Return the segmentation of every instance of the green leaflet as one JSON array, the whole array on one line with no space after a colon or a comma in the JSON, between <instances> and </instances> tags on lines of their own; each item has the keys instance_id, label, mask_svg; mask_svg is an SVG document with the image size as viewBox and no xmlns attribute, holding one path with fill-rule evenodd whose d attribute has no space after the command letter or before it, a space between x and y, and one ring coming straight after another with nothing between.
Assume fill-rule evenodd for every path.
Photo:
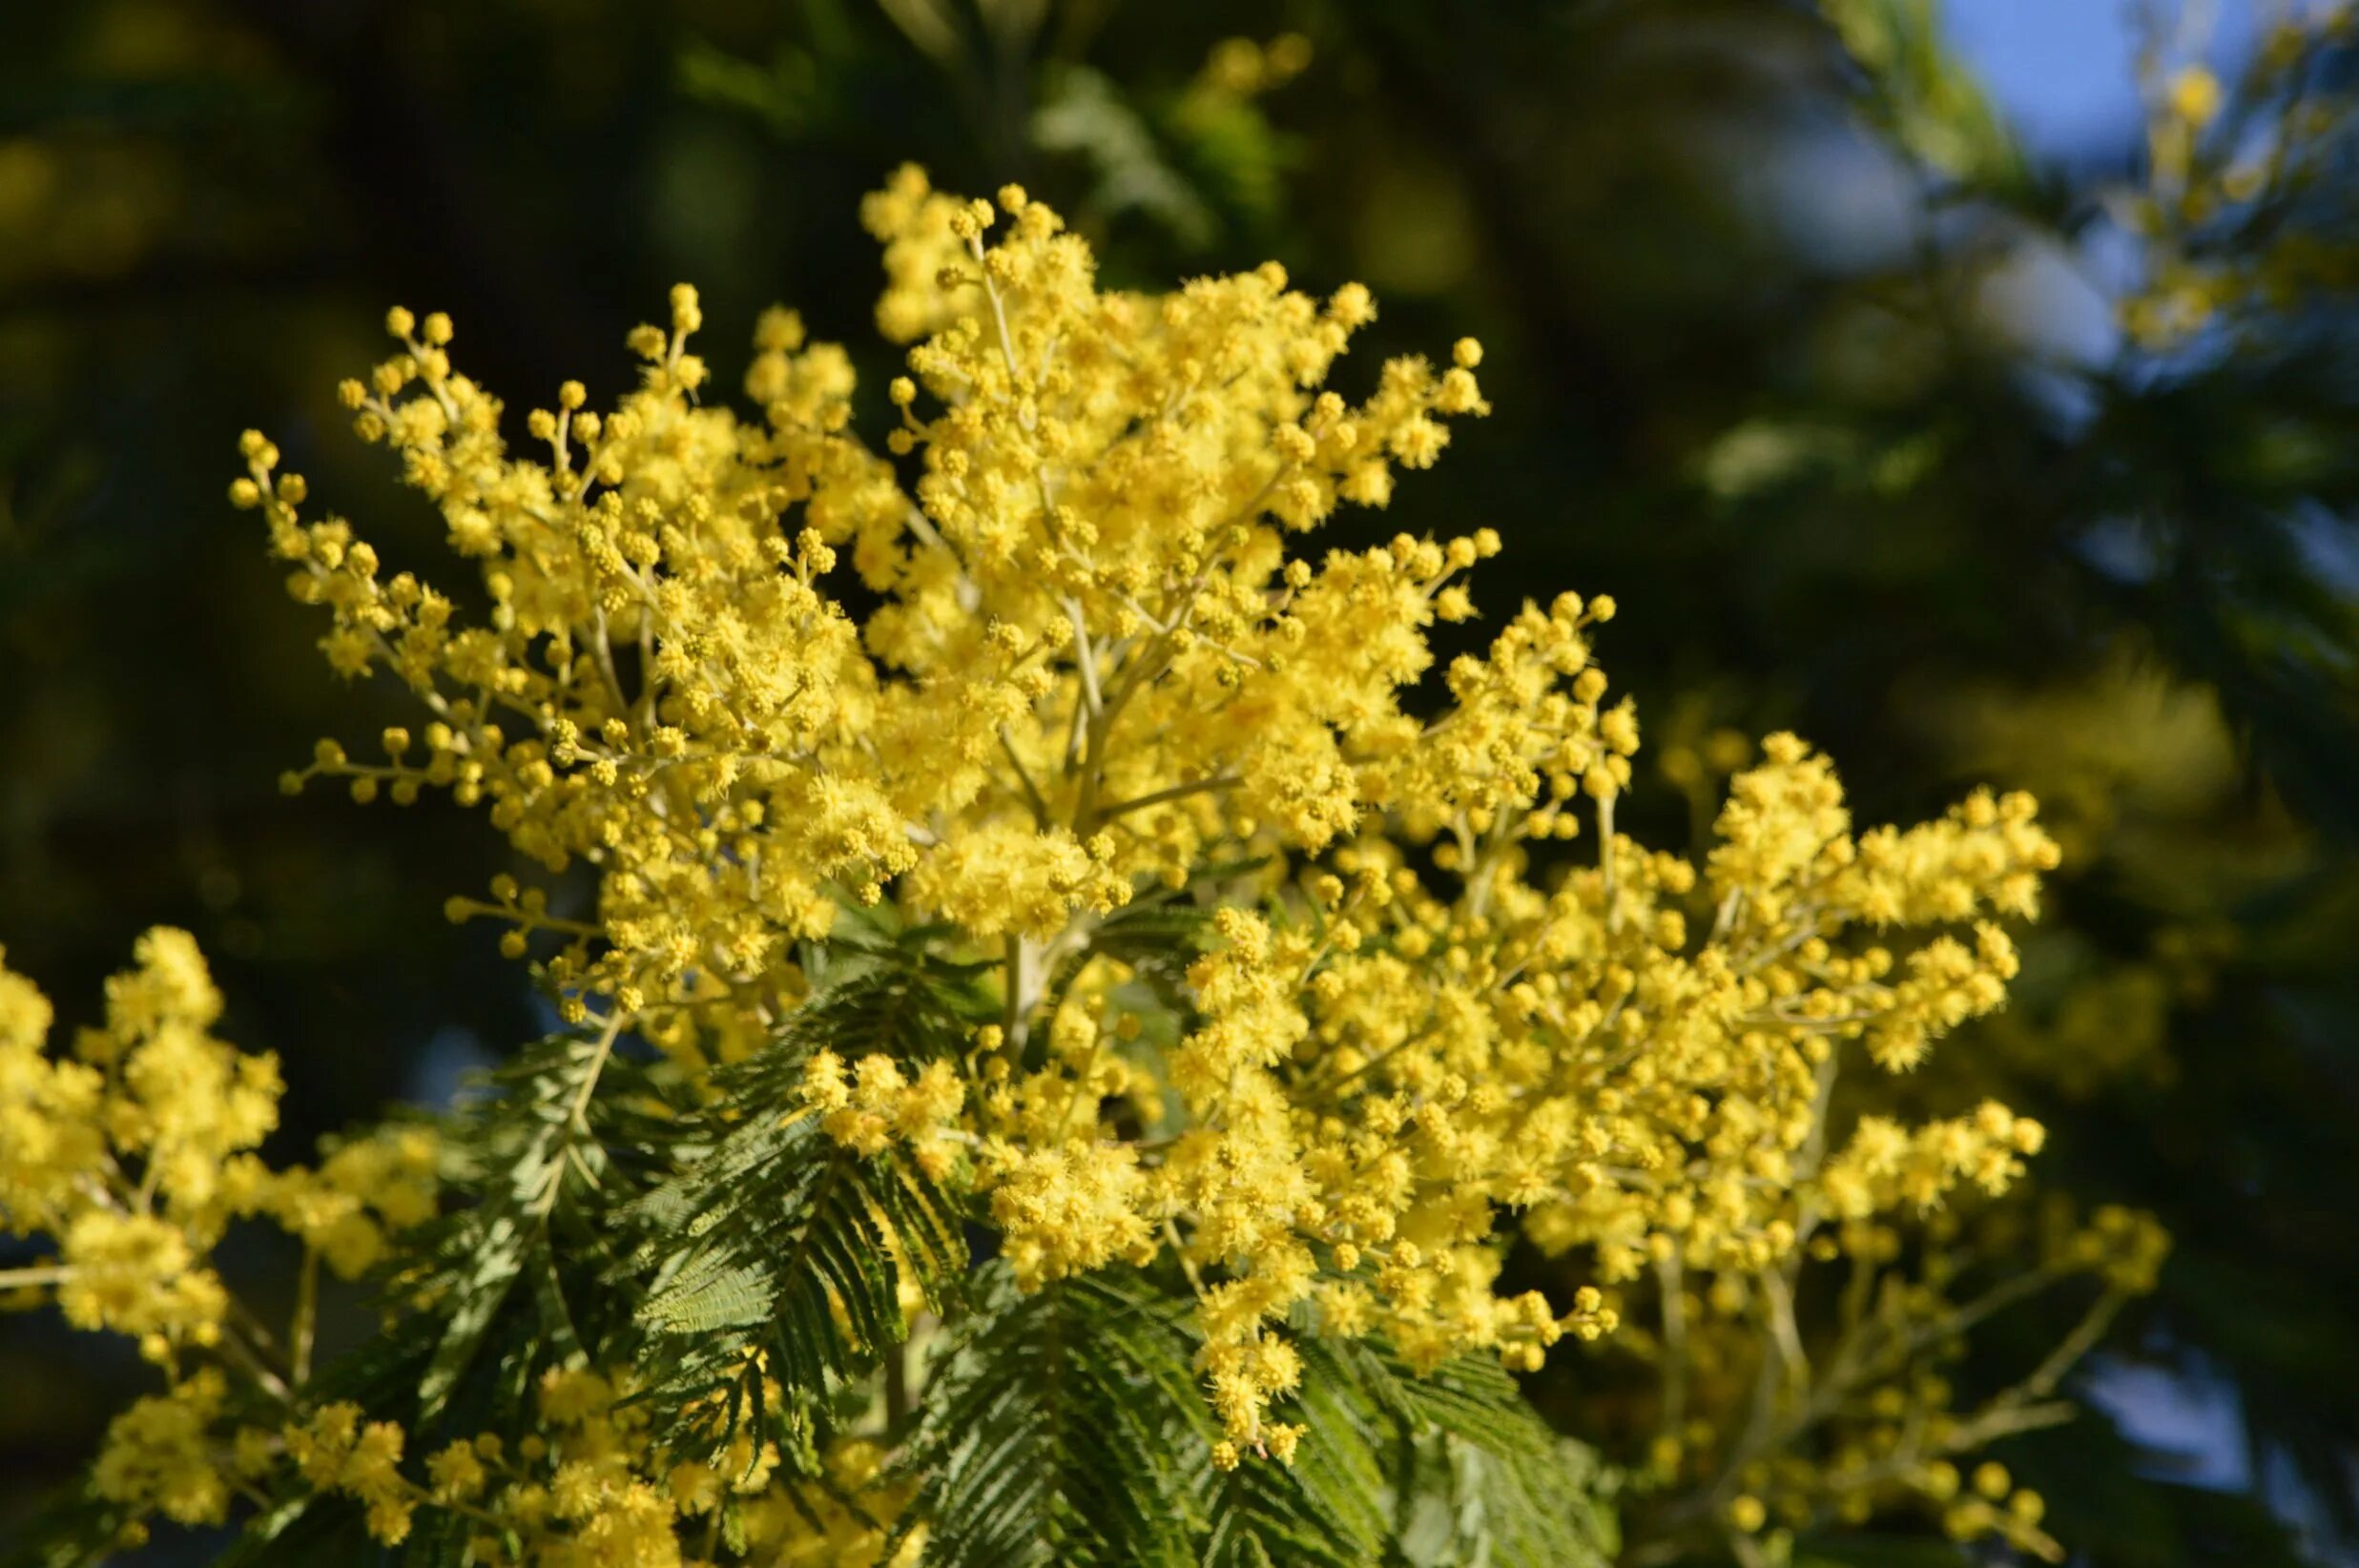
<instances>
[{"instance_id":1,"label":"green leaflet","mask_svg":"<svg viewBox=\"0 0 2359 1568\"><path fill-rule=\"evenodd\" d=\"M764 1370L802 1415L821 1414L833 1391L872 1369L884 1349L905 1337L900 1288L908 1283L940 1307L955 1298L969 1257L961 1208L954 1193L893 1151L864 1158L830 1140L812 1118L797 1114L802 1063L822 1047L851 1060L875 1052L919 1062L959 1051L970 1031L957 976L888 944L835 968L839 982L796 1013L770 1049L722 1078L722 1094L680 1142L680 1169L636 1206L631 1219L640 1235L631 1269L648 1291L634 1317L642 1342L633 1357L668 1440L691 1452L723 1441L744 1418L765 1423Z\"/></svg>"},{"instance_id":2,"label":"green leaflet","mask_svg":"<svg viewBox=\"0 0 2359 1568\"><path fill-rule=\"evenodd\" d=\"M1117 1271L1060 1282L1029 1297L1016 1293L1003 1268L992 1266L977 1289L983 1305L944 1359L928 1393L922 1424L901 1462L921 1482L917 1513L927 1521L927 1568L1017 1568L1029 1564L1184 1565L1194 1561L1191 1470L1202 1463L1210 1422L1190 1364L1194 1345L1181 1322L1185 1302L1159 1293L1144 1275Z\"/></svg>"},{"instance_id":3,"label":"green leaflet","mask_svg":"<svg viewBox=\"0 0 2359 1568\"><path fill-rule=\"evenodd\" d=\"M1292 1465L1258 1455L1223 1474L1209 1462L1217 1429L1196 1377L1189 1296L1172 1282L1123 1269L1065 1281L1024 1297L993 1265L979 1285L980 1313L962 1329L928 1392L922 1423L899 1463L921 1486L915 1514L926 1521L929 1566L1201 1564L1208 1568L1606 1568L1616 1544L1597 1466L1587 1451L1554 1434L1529 1409L1513 1380L1490 1362L1460 1358L1420 1377L1382 1345L1298 1338L1304 1379L1273 1414L1307 1427Z\"/></svg>"},{"instance_id":4,"label":"green leaflet","mask_svg":"<svg viewBox=\"0 0 2359 1568\"><path fill-rule=\"evenodd\" d=\"M1379 1341L1325 1342L1302 1335L1303 1383L1274 1413L1307 1428L1292 1467L1251 1458L1231 1474L1210 1476L1211 1531L1203 1560L1214 1565L1335 1565L1381 1562L1426 1568L1606 1568L1616 1544L1609 1512L1598 1500L1602 1478L1588 1451L1552 1433L1528 1407L1512 1378L1488 1360L1461 1356L1418 1375Z\"/></svg>"},{"instance_id":5,"label":"green leaflet","mask_svg":"<svg viewBox=\"0 0 2359 1568\"><path fill-rule=\"evenodd\" d=\"M1495 1568L1605 1568L1620 1544L1611 1510L1602 1496L1606 1481L1591 1451L1554 1433L1530 1408L1513 1378L1490 1359L1457 1357L1419 1376L1376 1342L1345 1346L1343 1357L1373 1400L1392 1413L1412 1454L1397 1550L1404 1560L1421 1568L1480 1564Z\"/></svg>"},{"instance_id":6,"label":"green leaflet","mask_svg":"<svg viewBox=\"0 0 2359 1568\"><path fill-rule=\"evenodd\" d=\"M614 1061L610 1047L588 1036L570 1033L542 1041L493 1077L500 1094L478 1120L478 1163L486 1175L483 1200L449 1226L436 1252L443 1265L438 1290L445 1322L418 1391L422 1416L438 1416L473 1363L518 1280L529 1276L544 1334L569 1361L583 1353L576 1330L552 1281L551 1228L560 1201L597 1182L611 1164L599 1131L611 1122L613 1095L598 1095L604 1075L637 1076Z\"/></svg>"}]
</instances>

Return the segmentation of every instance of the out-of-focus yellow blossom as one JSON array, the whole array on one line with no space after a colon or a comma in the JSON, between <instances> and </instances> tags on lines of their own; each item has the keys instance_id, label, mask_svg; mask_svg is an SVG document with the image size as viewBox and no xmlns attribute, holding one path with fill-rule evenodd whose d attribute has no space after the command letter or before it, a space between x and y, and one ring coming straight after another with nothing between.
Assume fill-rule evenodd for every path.
<instances>
[{"instance_id":1,"label":"out-of-focus yellow blossom","mask_svg":"<svg viewBox=\"0 0 2359 1568\"><path fill-rule=\"evenodd\" d=\"M79 1329L110 1331L135 1337L155 1334L208 1343L216 1336L227 1304L227 1295L183 1230L155 1216L93 1208L74 1217L61 1238L57 1304L68 1321Z\"/></svg>"},{"instance_id":2,"label":"out-of-focus yellow blossom","mask_svg":"<svg viewBox=\"0 0 2359 1568\"><path fill-rule=\"evenodd\" d=\"M0 1231L52 1242L54 1259L0 1272L19 1308L52 1301L72 1327L129 1336L168 1379L167 1393L139 1400L112 1425L93 1475L99 1495L133 1511L132 1526L154 1513L184 1524L221 1522L235 1478L255 1471L253 1444L227 1429L231 1372L270 1399L288 1400L306 1372L313 1299L305 1287L292 1338L300 1347L290 1366L235 1305L210 1256L233 1220L259 1216L277 1221L343 1277L358 1277L383 1253L385 1231L417 1225L436 1212L434 1140L421 1129L398 1129L344 1145L316 1169L268 1167L254 1151L276 1124L281 1083L273 1057L240 1052L210 1034L223 1004L191 936L160 927L138 939L135 966L107 982L104 1021L76 1035L67 1055L50 1051L51 1005L29 981L0 967Z\"/></svg>"},{"instance_id":3,"label":"out-of-focus yellow blossom","mask_svg":"<svg viewBox=\"0 0 2359 1568\"><path fill-rule=\"evenodd\" d=\"M1282 87L1308 68L1314 55L1311 40L1299 33L1285 33L1264 44L1249 37L1225 38L1212 49L1195 85L1197 90L1238 97L1249 97Z\"/></svg>"},{"instance_id":4,"label":"out-of-focus yellow blossom","mask_svg":"<svg viewBox=\"0 0 2359 1568\"><path fill-rule=\"evenodd\" d=\"M278 1182L269 1194L269 1213L293 1234L319 1252L338 1277L354 1280L372 1269L385 1256L388 1235L430 1219L437 1210L436 1142L424 1128L394 1127L366 1138L345 1142L327 1155L316 1171Z\"/></svg>"},{"instance_id":5,"label":"out-of-focus yellow blossom","mask_svg":"<svg viewBox=\"0 0 2359 1568\"><path fill-rule=\"evenodd\" d=\"M780 1476L777 1448L741 1434L710 1463L671 1461L650 1442L647 1407L631 1402L629 1379L582 1369L550 1370L535 1391L539 1432L514 1446L491 1434L448 1444L420 1465L407 1462L405 1434L397 1424L368 1420L357 1405L329 1403L287 1424L279 1437L285 1455L317 1490L346 1495L365 1507L370 1536L387 1546L406 1540L421 1511L447 1511L470 1521L470 1560L489 1568L673 1568L702 1559L682 1549L684 1528L711 1541L724 1504L756 1560L846 1568L914 1568L924 1538L921 1529L888 1554L894 1522L908 1501L908 1487L880 1474L881 1450L872 1442L847 1438L827 1450L823 1475L796 1483Z\"/></svg>"},{"instance_id":6,"label":"out-of-focus yellow blossom","mask_svg":"<svg viewBox=\"0 0 2359 1568\"><path fill-rule=\"evenodd\" d=\"M193 939L183 931L158 927L138 939L135 967L108 981L104 1023L80 1032L64 1057L46 1049L52 1009L28 980L0 969L0 1230L55 1240L56 1263L0 1275L46 1287L70 1323L135 1337L151 1359L164 1360L176 1346L217 1346L230 1301L208 1257L232 1219L265 1214L323 1252L341 1274L355 1278L382 1253L383 1228L415 1225L435 1211L432 1138L415 1129L346 1146L317 1170L271 1170L252 1152L275 1126L281 1083L274 1057L240 1052L208 1033L223 1004Z\"/></svg>"},{"instance_id":7,"label":"out-of-focus yellow blossom","mask_svg":"<svg viewBox=\"0 0 2359 1568\"><path fill-rule=\"evenodd\" d=\"M1911 1129L1871 1116L1821 1171L1828 1221L1805 1253L1844 1268L1831 1322L1807 1329L1792 1311L1800 1260L1751 1276L1693 1274L1670 1255L1659 1265L1659 1331L1629 1334L1618 1349L1657 1361L1665 1381L1645 1474L1674 1501L1650 1525L1657 1539L1690 1538L1713 1508L1735 1533L1858 1526L1878 1516L1915 1514L1961 1541L1992 1537L2047 1561L2062 1560L2062 1547L2039 1527L2044 1506L2037 1495L2014 1488L2002 1466L1984 1460L1966 1476L1959 1467L1994 1441L2069 1419L2071 1407L2055 1397L2062 1378L2130 1298L2152 1289L2169 1242L2152 1217L2113 1206L2082 1218L2056 1199L2031 1210L2015 1197L1993 1203L1987 1193L2011 1182L2016 1156L2035 1153L2043 1136L2035 1124L1987 1104L1971 1116ZM1962 1405L1947 1372L1972 1326L2017 1301L2076 1279L2094 1279L2097 1289L2074 1331L2020 1381L1973 1405Z\"/></svg>"},{"instance_id":8,"label":"out-of-focus yellow blossom","mask_svg":"<svg viewBox=\"0 0 2359 1568\"><path fill-rule=\"evenodd\" d=\"M207 1368L184 1380L166 1394L139 1399L111 1423L93 1473L93 1485L102 1497L187 1525L217 1525L226 1517L231 1491L213 1431L227 1396L227 1383L218 1371Z\"/></svg>"},{"instance_id":9,"label":"out-of-focus yellow blossom","mask_svg":"<svg viewBox=\"0 0 2359 1568\"><path fill-rule=\"evenodd\" d=\"M916 1568L922 1560L925 1532L921 1523L894 1548L891 1532L908 1504L911 1489L906 1481L893 1481L880 1473L886 1452L878 1442L849 1438L833 1446L826 1455L823 1480L771 1490L747 1501L743 1509L751 1547L784 1568Z\"/></svg>"},{"instance_id":10,"label":"out-of-focus yellow blossom","mask_svg":"<svg viewBox=\"0 0 2359 1568\"><path fill-rule=\"evenodd\" d=\"M2224 81L2201 55L2216 40L2214 20L2175 28L2141 52L2147 154L2144 185L2125 194L2120 206L2132 231L2148 245L2145 277L2120 303L2121 323L2134 345L2152 352L2169 352L2208 332L2236 331L2246 319L2294 309L2320 293L2345 288L2359 275L2359 249L2320 226L2287 217L2307 195L2338 177L2337 157L2352 111L2351 95L2331 84L2332 59L2359 29L2359 12L2347 0L2298 0L2275 9L2232 81Z\"/></svg>"},{"instance_id":11,"label":"out-of-focus yellow blossom","mask_svg":"<svg viewBox=\"0 0 2359 1568\"><path fill-rule=\"evenodd\" d=\"M1908 1204L1921 1210L1935 1207L1956 1186L1968 1181L1993 1195L2003 1192L2024 1170L2018 1156L2037 1152L2045 1136L2038 1123L2017 1117L1994 1102L1985 1104L1975 1116L1935 1122L1907 1129L1879 1115L1863 1118L1843 1148L1827 1161L1818 1180L1831 1214L1852 1221Z\"/></svg>"}]
</instances>

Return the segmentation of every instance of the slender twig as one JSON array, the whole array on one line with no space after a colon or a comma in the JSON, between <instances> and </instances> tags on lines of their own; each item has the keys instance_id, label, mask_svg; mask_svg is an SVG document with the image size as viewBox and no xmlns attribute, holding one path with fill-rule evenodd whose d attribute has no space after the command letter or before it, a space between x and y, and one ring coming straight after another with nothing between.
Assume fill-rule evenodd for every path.
<instances>
[{"instance_id":1,"label":"slender twig","mask_svg":"<svg viewBox=\"0 0 2359 1568\"><path fill-rule=\"evenodd\" d=\"M1131 812L1232 787L1239 781L1235 774L1224 774L1169 787L1097 808L1096 819L1102 823Z\"/></svg>"},{"instance_id":2,"label":"slender twig","mask_svg":"<svg viewBox=\"0 0 2359 1568\"><path fill-rule=\"evenodd\" d=\"M1664 1332L1664 1359L1662 1432L1676 1437L1684 1422L1686 1386L1686 1339L1683 1269L1675 1247L1658 1261L1657 1269Z\"/></svg>"},{"instance_id":3,"label":"slender twig","mask_svg":"<svg viewBox=\"0 0 2359 1568\"><path fill-rule=\"evenodd\" d=\"M230 1358L243 1368L264 1391L280 1403L292 1403L292 1396L286 1380L269 1367L258 1351L246 1342L234 1325L224 1325L217 1345Z\"/></svg>"},{"instance_id":4,"label":"slender twig","mask_svg":"<svg viewBox=\"0 0 2359 1568\"><path fill-rule=\"evenodd\" d=\"M1619 929L1618 883L1614 849L1614 796L1608 794L1600 797L1598 804L1601 867L1606 927L1609 934Z\"/></svg>"},{"instance_id":5,"label":"slender twig","mask_svg":"<svg viewBox=\"0 0 2359 1568\"><path fill-rule=\"evenodd\" d=\"M903 1342L891 1345L884 1355L884 1395L887 1429L889 1433L899 1432L912 1408L907 1359L909 1347Z\"/></svg>"},{"instance_id":6,"label":"slender twig","mask_svg":"<svg viewBox=\"0 0 2359 1568\"><path fill-rule=\"evenodd\" d=\"M1028 939L1011 934L1004 939L1004 959L1003 1032L1007 1049L1020 1053L1027 1036L1029 1015L1037 998L1042 957Z\"/></svg>"},{"instance_id":7,"label":"slender twig","mask_svg":"<svg viewBox=\"0 0 2359 1568\"><path fill-rule=\"evenodd\" d=\"M582 1085L576 1095L569 1116L569 1124L588 1134L587 1111L604 1069L621 1031L624 1015L619 1009L610 1014L597 1042L595 1053L586 1071Z\"/></svg>"},{"instance_id":8,"label":"slender twig","mask_svg":"<svg viewBox=\"0 0 2359 1568\"><path fill-rule=\"evenodd\" d=\"M291 1382L300 1389L309 1381L316 1325L320 1253L318 1248L306 1246L299 1270L297 1303L289 1335Z\"/></svg>"},{"instance_id":9,"label":"slender twig","mask_svg":"<svg viewBox=\"0 0 2359 1568\"><path fill-rule=\"evenodd\" d=\"M1002 724L997 732L1000 744L1014 771L1038 827L1045 829L1050 824L1051 814L1045 797L1016 750L1006 726Z\"/></svg>"},{"instance_id":10,"label":"slender twig","mask_svg":"<svg viewBox=\"0 0 2359 1568\"><path fill-rule=\"evenodd\" d=\"M2018 1390L2026 1398L2038 1399L2052 1393L2065 1373L2099 1342L2129 1297L2119 1289L2108 1289L2091 1308L2071 1334L2057 1346Z\"/></svg>"}]
</instances>

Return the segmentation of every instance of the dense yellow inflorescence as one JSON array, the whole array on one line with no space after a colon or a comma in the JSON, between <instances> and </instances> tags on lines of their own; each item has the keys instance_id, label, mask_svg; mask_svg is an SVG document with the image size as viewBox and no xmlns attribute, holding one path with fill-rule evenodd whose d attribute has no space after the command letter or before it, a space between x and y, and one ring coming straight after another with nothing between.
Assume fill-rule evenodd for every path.
<instances>
[{"instance_id":1,"label":"dense yellow inflorescence","mask_svg":"<svg viewBox=\"0 0 2359 1568\"><path fill-rule=\"evenodd\" d=\"M694 290L673 290L670 326L636 329L639 386L604 414L568 382L510 452L500 402L452 366L448 319L390 313L400 350L341 399L439 511L475 580L449 591L383 562L251 432L233 501L261 510L297 598L326 610L329 663L406 685L424 711L363 762L331 740L288 783L339 776L361 801L445 789L550 874L586 870L556 892L503 876L449 913L501 919L509 955L535 958L570 1015L652 1041L689 1083L759 1047L813 988L797 957L859 905L890 902L997 974L1002 1014L954 1061L812 1053L781 1119L811 1117L836 1145L973 1186L1020 1287L1173 1259L1192 1290L1218 1467L1292 1455L1305 1429L1279 1416L1303 1374L1296 1335L1382 1335L1424 1368L1471 1351L1532 1371L1562 1339L1610 1335L1639 1301L1660 1324L1624 1334L1664 1379L1653 1470L1734 1539L1915 1498L1954 1529L2046 1550L2037 1498L1952 1457L2028 1420L2042 1386L1956 1416L1918 1351L1950 1343L1958 1206L2009 1190L2044 1132L1996 1103L1932 1122L1831 1107L1846 1062L1873 1083L1918 1065L1935 1040L2002 1005L2018 960L2001 920L2030 918L2058 853L2025 795L1978 794L1921 827L1857 829L1829 761L1784 734L1734 776L1701 861L1643 849L1613 827L1641 732L1593 657L1610 598L1525 601L1478 651L1438 653L1436 626L1478 617L1468 574L1501 547L1493 531L1311 553L1297 542L1344 508L1379 508L1484 402L1479 344L1387 361L1357 402L1328 383L1376 306L1356 284L1314 299L1273 264L1154 297L1100 289L1088 247L1020 189L962 202L905 168L862 211L885 251L880 329L909 348L882 453L851 433L851 361L781 310L763 316L744 386L758 419L710 402ZM52 1057L39 994L0 971L0 1226L56 1240L57 1261L0 1276L81 1325L135 1335L170 1385L116 1420L95 1475L102 1496L186 1523L219 1521L235 1491L279 1465L362 1505L378 1540L400 1543L424 1507L473 1519L476 1561L670 1563L728 1527L794 1561L880 1561L903 1496L866 1443L837 1449L829 1484L789 1483L752 1437L712 1467L658 1452L627 1372L552 1371L540 1390L541 1434L407 1455L403 1428L306 1397L240 1341L208 1252L234 1217L266 1214L346 1277L434 1209L432 1140L401 1130L337 1148L316 1172L269 1170L252 1152L276 1121L277 1069L209 1036L221 1005L187 936L158 930L109 991L107 1022ZM2110 1304L2150 1284L2163 1243L2146 1220L2112 1211L2056 1231L2038 1278L2099 1272ZM1859 1297L1815 1385L1791 1313L1798 1267L1850 1257ZM1143 900L1205 916L1159 993L1104 935ZM1591 1281L1551 1298L1500 1288L1504 1238L1518 1231ZM233 1398L225 1367L259 1387L266 1413Z\"/></svg>"},{"instance_id":2,"label":"dense yellow inflorescence","mask_svg":"<svg viewBox=\"0 0 2359 1568\"><path fill-rule=\"evenodd\" d=\"M452 913L501 917L580 1008L609 1007L690 1063L740 1052L803 993L791 943L828 932L842 899L894 900L952 924L1004 968L1006 1024L978 1045L975 1083L904 1083L891 1062L816 1063L805 1096L835 1137L864 1151L965 1134L1020 1279L1030 1285L1176 1248L1200 1277L1207 1379L1234 1453L1292 1442L1266 1415L1298 1372L1279 1322L1307 1302L1329 1331L1385 1331L1423 1362L1478 1348L1529 1369L1562 1333L1599 1334L1615 1315L1592 1291L1569 1310L1493 1290L1505 1215L1549 1249L1591 1248L1601 1284L1630 1280L1667 1248L1700 1269L1770 1269L1829 1224L1936 1202L1960 1182L2003 1188L2039 1131L2001 1112L1918 1130L1873 1122L1826 1149L1826 1091L1845 1042L1897 1071L1949 1029L1999 1006L2017 960L1997 918L2029 917L2056 853L2025 797L1976 795L1935 824L1855 833L1829 763L1788 735L1735 782L1706 865L1643 850L1611 829L1640 732L1591 653L1613 602L1566 594L1509 614L1487 648L1437 666L1432 628L1476 614L1464 577L1500 546L1493 533L1304 555L1292 543L1345 507L1382 507L1401 471L1431 465L1458 420L1485 413L1472 340L1443 365L1399 357L1355 402L1326 383L1376 305L1355 284L1316 300L1273 265L1153 298L1099 289L1088 247L1022 191L960 202L903 169L862 214L887 249L880 327L912 346L886 456L851 435L849 361L780 311L764 318L746 382L758 421L704 402L695 293L675 289L670 327L637 329L642 385L603 416L569 382L511 453L496 399L452 367L448 320L392 313L401 352L343 392L362 437L389 444L480 572L482 621L417 575L391 573L341 520L305 521L305 485L256 434L234 499L262 509L298 597L331 613L324 652L343 673L392 672L428 711L365 764L324 742L307 774L345 776L360 798L447 787L548 869L595 868L595 904L563 916L507 878ZM1247 856L1264 864L1188 975L1197 1022L1159 1057L1128 1048L1116 964L1090 953L1092 930L1136 896ZM830 583L846 573L878 607L856 622ZM1589 832L1601 846L1573 869L1549 845ZM1048 1010L1043 976L1077 963L1083 977ZM1140 1101L1170 1124L1140 1134Z\"/></svg>"}]
</instances>

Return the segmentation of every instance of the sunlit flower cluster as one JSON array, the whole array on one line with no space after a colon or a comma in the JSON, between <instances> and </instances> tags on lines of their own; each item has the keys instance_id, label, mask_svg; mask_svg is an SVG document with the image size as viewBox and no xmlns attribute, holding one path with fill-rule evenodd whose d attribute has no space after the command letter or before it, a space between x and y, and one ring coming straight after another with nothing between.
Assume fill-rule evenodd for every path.
<instances>
[{"instance_id":1,"label":"sunlit flower cluster","mask_svg":"<svg viewBox=\"0 0 2359 1568\"><path fill-rule=\"evenodd\" d=\"M1383 1337L1419 1369L1472 1351L1533 1372L1561 1341L1610 1338L1636 1310L1695 1323L1665 1423L1675 1443L1727 1365L1704 1321L1789 1328L1795 1269L1848 1254L1872 1270L1956 1195L2004 1193L2043 1134L1997 1104L1930 1123L1832 1111L1837 1073L1903 1074L1950 1030L2000 1007L2018 960L2001 920L2030 918L2057 854L2027 796L1977 794L1925 826L1856 828L1829 760L1785 734L1735 778L1701 860L1644 849L1614 827L1641 729L1593 656L1614 601L1566 593L1500 609L1488 642L1445 655L1437 627L1479 618L1469 574L1502 548L1493 530L1314 552L1301 540L1343 509L1377 509L1486 404L1478 343L1388 361L1356 402L1329 383L1376 304L1355 283L1314 298L1273 264L1152 297L1099 288L1089 247L1018 188L964 202L903 169L862 213L886 249L880 328L909 348L881 452L851 433L851 361L777 310L757 326L745 418L711 400L695 291L673 290L669 323L632 332L639 385L603 414L568 382L508 447L502 402L453 366L449 320L393 311L394 355L341 392L357 426L437 508L474 580L450 589L383 564L253 432L232 500L259 511L337 671L397 680L423 708L362 758L328 740L288 784L339 777L362 802L446 790L553 878L452 899L453 918L492 917L579 1021L651 1041L689 1084L761 1047L817 984L803 958L865 906L941 926L959 963L991 977L1001 1012L956 1059L811 1053L776 1118L814 1118L834 1146L965 1186L1023 1289L1106 1269L1171 1268L1189 1282L1217 1468L1292 1457L1304 1334ZM431 1211L430 1145L398 1136L347 1147L296 1185L245 1154L271 1124L275 1072L203 1038L218 1005L186 939L160 933L72 1063L40 1056L37 998L0 991L0 1111L33 1130L0 1142L10 1223L63 1237L59 1300L76 1319L176 1342L216 1332L223 1310L202 1255L231 1214L268 1211L343 1272L374 1263L384 1232ZM531 1450L464 1444L416 1463L400 1428L334 1403L226 1441L224 1466L284 1455L316 1488L356 1498L388 1544L428 1505L485 1516L479 1560L666 1563L724 1491L767 1497L773 1455L750 1448L725 1475L660 1455L621 1382L573 1371L544 1383ZM175 1516L218 1516L190 1454L220 1439L209 1383L139 1406L110 1449L119 1487ZM1744 1533L1803 1485L1748 1437L1707 1479L1708 1512ZM1562 1293L1500 1285L1507 1239L1570 1261ZM1196 917L1152 967L1114 937L1154 908Z\"/></svg>"}]
</instances>

